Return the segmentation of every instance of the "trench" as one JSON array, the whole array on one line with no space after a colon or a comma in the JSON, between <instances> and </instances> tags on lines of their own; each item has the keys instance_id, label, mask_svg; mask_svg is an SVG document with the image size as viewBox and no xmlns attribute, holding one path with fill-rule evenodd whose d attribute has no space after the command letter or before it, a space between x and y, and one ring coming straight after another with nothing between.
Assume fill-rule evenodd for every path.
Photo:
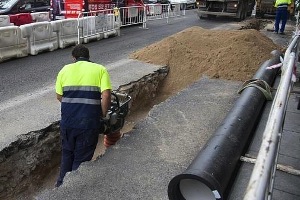
<instances>
[{"instance_id":1,"label":"trench","mask_svg":"<svg viewBox=\"0 0 300 200\"><path fill-rule=\"evenodd\" d=\"M0 152L0 199L32 199L38 193L46 189L50 189L54 188L59 171L61 155L61 150L59 130L59 120L51 124L47 127L41 130L33 131L19 136L18 139ZM147 116L148 112L154 105L159 103L168 97L168 96L159 93L159 87L165 79L169 71L167 67L162 67L156 71L141 78L141 79L119 87L117 91L125 92L133 98L129 104L129 112L125 120L125 124L120 133L126 133L133 129L135 124L140 120ZM98 144L91 162L96 159L100 159L105 152L106 148L103 143L103 135L99 134Z\"/></svg>"}]
</instances>

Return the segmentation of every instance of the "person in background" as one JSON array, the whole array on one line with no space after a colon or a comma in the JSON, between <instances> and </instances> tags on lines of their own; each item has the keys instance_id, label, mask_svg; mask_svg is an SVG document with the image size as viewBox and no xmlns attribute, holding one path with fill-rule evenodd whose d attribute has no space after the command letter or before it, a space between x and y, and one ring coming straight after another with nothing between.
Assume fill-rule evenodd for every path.
<instances>
[{"instance_id":1,"label":"person in background","mask_svg":"<svg viewBox=\"0 0 300 200\"><path fill-rule=\"evenodd\" d=\"M98 135L104 131L104 125L101 120L107 115L111 100L111 90L112 88L110 78L106 68L104 66L91 62L88 48L80 44L73 49L72 54L75 63L69 64L63 67L58 74L56 82L56 90L57 98L61 103L61 110L60 133L62 148L62 156L59 176L56 185L57 188L62 184L65 174L70 171L76 170L82 162L89 161L92 159L98 140Z\"/></svg>"},{"instance_id":2,"label":"person in background","mask_svg":"<svg viewBox=\"0 0 300 200\"><path fill-rule=\"evenodd\" d=\"M285 27L288 17L288 7L291 3L291 0L276 0L275 3L274 7L278 8L276 10L275 24L274 29L274 31L275 33L284 34ZM280 20L281 22L280 30L279 28Z\"/></svg>"}]
</instances>

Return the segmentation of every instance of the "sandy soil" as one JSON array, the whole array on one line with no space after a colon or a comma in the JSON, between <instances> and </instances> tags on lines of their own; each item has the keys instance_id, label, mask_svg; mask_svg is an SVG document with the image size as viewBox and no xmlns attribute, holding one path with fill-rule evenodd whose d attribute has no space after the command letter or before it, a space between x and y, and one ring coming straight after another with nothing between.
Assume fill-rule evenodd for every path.
<instances>
[{"instance_id":1,"label":"sandy soil","mask_svg":"<svg viewBox=\"0 0 300 200\"><path fill-rule=\"evenodd\" d=\"M274 44L272 40L262 34L258 31L253 29L237 30L209 30L198 27L192 27L144 48L132 54L131 58L155 64L166 65L170 68L170 72L160 92L163 94L171 95L198 80L201 76L206 75L212 78L218 78L223 79L244 81L250 79L259 67L261 63L270 58L270 52L275 49L280 49L280 47Z\"/></svg>"}]
</instances>

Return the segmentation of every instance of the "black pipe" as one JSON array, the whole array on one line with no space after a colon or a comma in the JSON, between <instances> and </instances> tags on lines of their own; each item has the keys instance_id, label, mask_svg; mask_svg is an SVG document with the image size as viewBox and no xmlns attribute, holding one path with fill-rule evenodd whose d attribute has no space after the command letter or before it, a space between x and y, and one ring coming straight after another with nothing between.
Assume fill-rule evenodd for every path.
<instances>
[{"instance_id":1,"label":"black pipe","mask_svg":"<svg viewBox=\"0 0 300 200\"><path fill-rule=\"evenodd\" d=\"M242 91L241 95L237 100L234 106L219 127L186 170L181 174L174 177L170 182L168 186L168 195L170 200L191 200L193 199L202 200L224 199L224 194L233 173L238 163L239 159L245 148L249 137L253 132L262 112L266 99L263 93L258 89L254 87L248 87ZM266 81L269 85L273 85L275 79L279 69L265 69L269 66L276 64L280 62L279 58L281 53L278 51L272 51L272 58L264 62L254 76L253 79L258 79Z\"/></svg>"}]
</instances>

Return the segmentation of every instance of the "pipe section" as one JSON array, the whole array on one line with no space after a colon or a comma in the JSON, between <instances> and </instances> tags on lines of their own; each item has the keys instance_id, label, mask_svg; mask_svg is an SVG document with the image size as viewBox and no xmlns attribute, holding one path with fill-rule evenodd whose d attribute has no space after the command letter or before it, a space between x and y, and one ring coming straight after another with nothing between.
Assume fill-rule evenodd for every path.
<instances>
[{"instance_id":1,"label":"pipe section","mask_svg":"<svg viewBox=\"0 0 300 200\"><path fill-rule=\"evenodd\" d=\"M258 89L254 87L245 88L233 107L222 123L206 144L201 150L186 170L181 174L174 177L170 182L168 186L168 195L170 200L204 200L225 199L224 194L226 189L235 169L241 155L245 149L248 139L255 128L264 106L266 99L263 93ZM276 64L280 62L280 51L272 51L272 58L264 62L254 76L253 79L258 79L266 81L270 85L272 85L279 69L268 70L267 67Z\"/></svg>"}]
</instances>

